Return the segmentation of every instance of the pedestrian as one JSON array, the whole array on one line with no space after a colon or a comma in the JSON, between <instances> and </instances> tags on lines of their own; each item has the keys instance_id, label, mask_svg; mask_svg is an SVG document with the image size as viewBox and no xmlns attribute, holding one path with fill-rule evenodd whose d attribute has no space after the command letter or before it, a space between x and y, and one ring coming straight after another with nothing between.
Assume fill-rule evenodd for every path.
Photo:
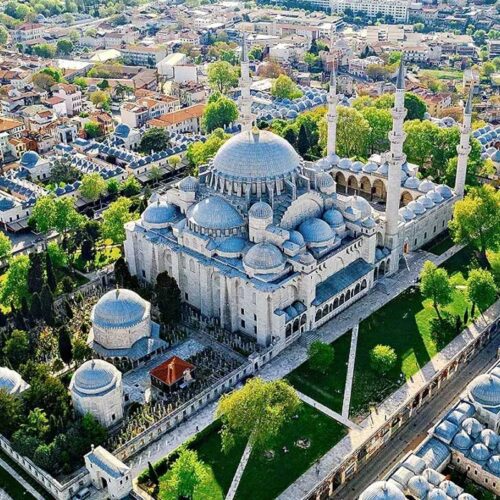
<instances>
[{"instance_id":1,"label":"pedestrian","mask_svg":"<svg viewBox=\"0 0 500 500\"><path fill-rule=\"evenodd\" d=\"M198 424L196 427L196 431L198 434L199 429Z\"/></svg>"}]
</instances>

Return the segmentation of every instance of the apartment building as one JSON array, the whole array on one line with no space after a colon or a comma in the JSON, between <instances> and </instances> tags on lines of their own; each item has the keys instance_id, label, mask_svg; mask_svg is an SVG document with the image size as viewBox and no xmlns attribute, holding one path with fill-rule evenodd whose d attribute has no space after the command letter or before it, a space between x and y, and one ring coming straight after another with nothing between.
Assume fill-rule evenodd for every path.
<instances>
[{"instance_id":1,"label":"apartment building","mask_svg":"<svg viewBox=\"0 0 500 500\"><path fill-rule=\"evenodd\" d=\"M179 109L180 107L180 102L178 98L169 96L162 96L161 100L149 97L138 98L135 102L124 103L120 108L121 122L132 128L140 128L145 125L148 121Z\"/></svg>"},{"instance_id":2,"label":"apartment building","mask_svg":"<svg viewBox=\"0 0 500 500\"><path fill-rule=\"evenodd\" d=\"M73 116L81 112L83 105L82 94L78 86L70 84L61 84L63 83L57 85L57 88L53 95L64 99L66 106L68 116Z\"/></svg>"},{"instance_id":3,"label":"apartment building","mask_svg":"<svg viewBox=\"0 0 500 500\"><path fill-rule=\"evenodd\" d=\"M34 23L24 23L17 27L13 32L13 38L14 42L23 44L30 41L35 40L42 38L45 30L45 28L42 24Z\"/></svg>"},{"instance_id":4,"label":"apartment building","mask_svg":"<svg viewBox=\"0 0 500 500\"><path fill-rule=\"evenodd\" d=\"M125 64L129 64L133 66L143 66L153 68L166 56L167 52L166 48L162 46L157 46L151 47L135 45L128 45L125 47L120 49L120 51L124 60Z\"/></svg>"},{"instance_id":5,"label":"apartment building","mask_svg":"<svg viewBox=\"0 0 500 500\"><path fill-rule=\"evenodd\" d=\"M195 104L195 105L165 114L148 122L148 127L157 127L164 128L171 133L201 133L201 121L204 109L205 109L205 104Z\"/></svg>"},{"instance_id":6,"label":"apartment building","mask_svg":"<svg viewBox=\"0 0 500 500\"><path fill-rule=\"evenodd\" d=\"M382 15L383 16L391 16L395 22L407 22L409 17L409 9L411 2L408 0L387 0L383 1L377 0L330 0L330 5L333 13L342 14L349 9L356 13L360 12L372 18ZM310 3L323 2L323 0L314 0Z\"/></svg>"}]
</instances>

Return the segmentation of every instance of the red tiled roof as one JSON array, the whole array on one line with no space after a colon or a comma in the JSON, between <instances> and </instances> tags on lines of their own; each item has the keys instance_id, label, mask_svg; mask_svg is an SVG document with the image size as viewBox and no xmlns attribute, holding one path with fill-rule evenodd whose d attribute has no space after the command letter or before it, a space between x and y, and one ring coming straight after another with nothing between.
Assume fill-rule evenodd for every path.
<instances>
[{"instance_id":1,"label":"red tiled roof","mask_svg":"<svg viewBox=\"0 0 500 500\"><path fill-rule=\"evenodd\" d=\"M191 363L185 361L177 356L173 356L152 370L150 371L150 375L170 386L183 378L185 370L191 370L195 368Z\"/></svg>"}]
</instances>

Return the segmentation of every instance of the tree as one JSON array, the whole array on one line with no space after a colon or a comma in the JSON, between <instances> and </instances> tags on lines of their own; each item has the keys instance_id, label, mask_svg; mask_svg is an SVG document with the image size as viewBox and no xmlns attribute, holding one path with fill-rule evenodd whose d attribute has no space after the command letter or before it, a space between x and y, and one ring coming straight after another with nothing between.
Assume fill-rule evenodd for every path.
<instances>
[{"instance_id":1,"label":"tree","mask_svg":"<svg viewBox=\"0 0 500 500\"><path fill-rule=\"evenodd\" d=\"M145 132L142 136L139 147L140 151L146 154L151 154L152 151L162 151L166 149L170 146L170 143L166 129L157 127L152 127Z\"/></svg>"},{"instance_id":2,"label":"tree","mask_svg":"<svg viewBox=\"0 0 500 500\"><path fill-rule=\"evenodd\" d=\"M272 85L271 92L274 97L282 99L295 99L301 96L302 92L298 88L296 84L292 81L290 77L282 74L278 76Z\"/></svg>"},{"instance_id":3,"label":"tree","mask_svg":"<svg viewBox=\"0 0 500 500\"><path fill-rule=\"evenodd\" d=\"M5 355L15 370L17 368L29 359L30 353L29 337L26 331L15 329L5 343L3 350L4 355Z\"/></svg>"},{"instance_id":4,"label":"tree","mask_svg":"<svg viewBox=\"0 0 500 500\"><path fill-rule=\"evenodd\" d=\"M37 232L43 233L45 234L52 229L53 229L54 225L56 209L56 204L54 196L43 196L37 200L33 208L29 222L32 227L33 225Z\"/></svg>"},{"instance_id":5,"label":"tree","mask_svg":"<svg viewBox=\"0 0 500 500\"><path fill-rule=\"evenodd\" d=\"M126 197L131 197L136 195L140 193L141 187L139 181L133 176L129 176L126 180L121 183L120 188L121 193Z\"/></svg>"},{"instance_id":6,"label":"tree","mask_svg":"<svg viewBox=\"0 0 500 500\"><path fill-rule=\"evenodd\" d=\"M42 308L42 312L43 318L48 325L52 326L54 323L54 298L51 289L48 284L43 286L40 296L40 299ZM48 258L48 263L50 260Z\"/></svg>"},{"instance_id":7,"label":"tree","mask_svg":"<svg viewBox=\"0 0 500 500\"><path fill-rule=\"evenodd\" d=\"M52 86L56 84L55 80L50 75L40 72L32 76L32 83L39 89L45 91L49 91Z\"/></svg>"},{"instance_id":8,"label":"tree","mask_svg":"<svg viewBox=\"0 0 500 500\"><path fill-rule=\"evenodd\" d=\"M9 439L13 432L18 429L23 414L22 399L16 395L10 394L4 389L0 389L0 422L2 422L2 434Z\"/></svg>"},{"instance_id":9,"label":"tree","mask_svg":"<svg viewBox=\"0 0 500 500\"><path fill-rule=\"evenodd\" d=\"M85 341L84 339L77 337L73 339L72 350L72 357L75 362L79 365L86 360L91 358L92 354L92 350Z\"/></svg>"},{"instance_id":10,"label":"tree","mask_svg":"<svg viewBox=\"0 0 500 500\"><path fill-rule=\"evenodd\" d=\"M306 128L304 124L303 123L300 127L298 136L297 141L297 149L299 153L301 156L305 156L311 146Z\"/></svg>"},{"instance_id":11,"label":"tree","mask_svg":"<svg viewBox=\"0 0 500 500\"><path fill-rule=\"evenodd\" d=\"M169 325L175 324L180 320L181 310L181 293L176 281L173 277L169 276L167 272L165 271L158 274L155 286L155 292L157 303L161 318L162 323Z\"/></svg>"},{"instance_id":12,"label":"tree","mask_svg":"<svg viewBox=\"0 0 500 500\"><path fill-rule=\"evenodd\" d=\"M42 318L42 307L39 293L35 292L34 294L33 292L30 308L30 313L32 317L35 321L37 320L41 320Z\"/></svg>"},{"instance_id":13,"label":"tree","mask_svg":"<svg viewBox=\"0 0 500 500\"><path fill-rule=\"evenodd\" d=\"M4 259L10 257L10 254L12 249L12 245L11 241L9 237L3 233L0 232L0 259Z\"/></svg>"},{"instance_id":14,"label":"tree","mask_svg":"<svg viewBox=\"0 0 500 500\"><path fill-rule=\"evenodd\" d=\"M132 204L131 200L120 196L115 202L111 203L107 209L103 211L102 218L101 233L104 239L111 239L116 244L122 244L125 238L125 233L124 224L134 219L134 214L130 212L130 209Z\"/></svg>"},{"instance_id":15,"label":"tree","mask_svg":"<svg viewBox=\"0 0 500 500\"><path fill-rule=\"evenodd\" d=\"M453 219L448 223L455 243L470 245L476 250L481 261L485 267L489 268L490 266L487 255L487 251L498 251L500 247L500 239L498 235L500 234L500 192L488 185L482 185L484 186L472 188L467 196L455 204Z\"/></svg>"},{"instance_id":16,"label":"tree","mask_svg":"<svg viewBox=\"0 0 500 500\"><path fill-rule=\"evenodd\" d=\"M370 352L370 365L372 369L381 374L385 374L391 370L396 364L397 360L397 355L395 351L392 347L386 345L382 345L378 344Z\"/></svg>"},{"instance_id":17,"label":"tree","mask_svg":"<svg viewBox=\"0 0 500 500\"><path fill-rule=\"evenodd\" d=\"M63 327L59 329L58 344L59 354L62 360L65 364L69 364L72 359L72 349L73 349L72 345L69 331L67 327L63 325Z\"/></svg>"},{"instance_id":18,"label":"tree","mask_svg":"<svg viewBox=\"0 0 500 500\"><path fill-rule=\"evenodd\" d=\"M91 139L96 138L102 135L102 132L99 123L91 120L84 124L84 130L87 137Z\"/></svg>"},{"instance_id":19,"label":"tree","mask_svg":"<svg viewBox=\"0 0 500 500\"><path fill-rule=\"evenodd\" d=\"M236 87L238 83L238 78L237 71L229 62L223 61L217 61L208 65L208 80L209 84L212 89L224 94L232 88Z\"/></svg>"},{"instance_id":20,"label":"tree","mask_svg":"<svg viewBox=\"0 0 500 500\"><path fill-rule=\"evenodd\" d=\"M106 92L102 90L98 90L91 93L90 93L89 97L93 105L97 107L102 107L106 104L109 104L110 100L110 95Z\"/></svg>"},{"instance_id":21,"label":"tree","mask_svg":"<svg viewBox=\"0 0 500 500\"><path fill-rule=\"evenodd\" d=\"M371 153L387 151L389 144L388 135L392 127L392 116L389 110L383 109L379 109L373 106L368 107L361 108L361 113L368 123L370 127L370 131L368 141L369 148Z\"/></svg>"},{"instance_id":22,"label":"tree","mask_svg":"<svg viewBox=\"0 0 500 500\"><path fill-rule=\"evenodd\" d=\"M70 39L68 40L62 39L57 42L56 46L57 54L62 55L70 55L74 48L73 43Z\"/></svg>"},{"instance_id":23,"label":"tree","mask_svg":"<svg viewBox=\"0 0 500 500\"><path fill-rule=\"evenodd\" d=\"M116 195L119 191L120 187L120 183L117 179L113 178L114 179L110 179L107 183L107 192L111 195Z\"/></svg>"},{"instance_id":24,"label":"tree","mask_svg":"<svg viewBox=\"0 0 500 500\"><path fill-rule=\"evenodd\" d=\"M148 463L148 475L151 482L156 485L159 485L159 478L154 467L153 466L149 460Z\"/></svg>"},{"instance_id":25,"label":"tree","mask_svg":"<svg viewBox=\"0 0 500 500\"><path fill-rule=\"evenodd\" d=\"M263 49L260 45L254 44L248 53L248 56L250 60L254 60L261 61L263 56Z\"/></svg>"},{"instance_id":26,"label":"tree","mask_svg":"<svg viewBox=\"0 0 500 500\"><path fill-rule=\"evenodd\" d=\"M369 64L366 69L366 75L372 80L376 81L380 81L388 78L390 74L390 70L386 66L379 64Z\"/></svg>"},{"instance_id":27,"label":"tree","mask_svg":"<svg viewBox=\"0 0 500 500\"><path fill-rule=\"evenodd\" d=\"M44 58L53 58L56 54L56 49L55 45L47 44L48 43L44 43L33 46L33 53L38 56Z\"/></svg>"},{"instance_id":28,"label":"tree","mask_svg":"<svg viewBox=\"0 0 500 500\"><path fill-rule=\"evenodd\" d=\"M205 164L213 157L230 136L221 129L215 129L205 142L196 142L192 143L188 146L187 157L191 165L195 167Z\"/></svg>"},{"instance_id":29,"label":"tree","mask_svg":"<svg viewBox=\"0 0 500 500\"><path fill-rule=\"evenodd\" d=\"M178 155L174 155L168 158L168 164L171 166L172 170L176 170L178 166L181 162L182 161L180 156Z\"/></svg>"},{"instance_id":30,"label":"tree","mask_svg":"<svg viewBox=\"0 0 500 500\"><path fill-rule=\"evenodd\" d=\"M28 434L32 435L36 437L41 440L44 438L49 430L49 424L47 416L45 412L39 408L35 408L30 411L26 420L20 427L24 431Z\"/></svg>"},{"instance_id":31,"label":"tree","mask_svg":"<svg viewBox=\"0 0 500 500\"><path fill-rule=\"evenodd\" d=\"M0 25L0 46L5 46L7 42L8 38L8 32L6 28L2 25Z\"/></svg>"},{"instance_id":32,"label":"tree","mask_svg":"<svg viewBox=\"0 0 500 500\"><path fill-rule=\"evenodd\" d=\"M491 272L483 269L474 269L470 271L467 281L467 293L470 301L482 311L486 310L495 300L497 295L497 290L494 278Z\"/></svg>"},{"instance_id":33,"label":"tree","mask_svg":"<svg viewBox=\"0 0 500 500\"><path fill-rule=\"evenodd\" d=\"M405 93L404 105L407 110L406 120L412 120L416 119L423 120L424 116L427 111L427 106L424 100L417 95L410 92Z\"/></svg>"},{"instance_id":34,"label":"tree","mask_svg":"<svg viewBox=\"0 0 500 500\"><path fill-rule=\"evenodd\" d=\"M33 253L29 255L30 265L28 272L27 279L28 290L30 294L37 293L41 291L43 284L43 271L42 254L38 253Z\"/></svg>"},{"instance_id":35,"label":"tree","mask_svg":"<svg viewBox=\"0 0 500 500\"><path fill-rule=\"evenodd\" d=\"M63 240L65 240L68 232L74 232L84 223L84 216L78 213L75 207L73 198L69 197L63 197L55 199L55 211L53 223L53 228L63 235Z\"/></svg>"},{"instance_id":36,"label":"tree","mask_svg":"<svg viewBox=\"0 0 500 500\"><path fill-rule=\"evenodd\" d=\"M238 119L238 108L234 101L226 96L221 95L213 102L209 102L205 108L202 119L202 125L206 132L211 132L217 128L224 128Z\"/></svg>"},{"instance_id":37,"label":"tree","mask_svg":"<svg viewBox=\"0 0 500 500\"><path fill-rule=\"evenodd\" d=\"M490 76L496 72L496 68L494 64L488 61L484 63L483 64L481 68L481 73L485 78L489 78Z\"/></svg>"},{"instance_id":38,"label":"tree","mask_svg":"<svg viewBox=\"0 0 500 500\"><path fill-rule=\"evenodd\" d=\"M51 375L46 372L41 371L34 376L30 382L31 386L22 395L28 410L39 408L44 411L48 415L57 415L64 420L67 418L70 412L70 407L68 391L64 385L58 378Z\"/></svg>"},{"instance_id":39,"label":"tree","mask_svg":"<svg viewBox=\"0 0 500 500\"><path fill-rule=\"evenodd\" d=\"M47 283L49 287L52 292L55 291L55 290L57 286L57 282L54 271L53 266L52 260L50 255L47 251L45 260L46 262L46 269ZM43 307L43 303L42 296L40 296L42 304L42 308ZM43 288L42 286L42 290L43 292Z\"/></svg>"},{"instance_id":40,"label":"tree","mask_svg":"<svg viewBox=\"0 0 500 500\"><path fill-rule=\"evenodd\" d=\"M183 447L180 451L177 459L171 467L168 482L169 488L174 492L175 498L193 499L199 487L208 480L208 475L203 463L199 460L197 452Z\"/></svg>"},{"instance_id":41,"label":"tree","mask_svg":"<svg viewBox=\"0 0 500 500\"><path fill-rule=\"evenodd\" d=\"M281 65L277 61L267 60L262 64L260 65L258 73L260 77L267 78L278 78L280 75L285 73L285 71Z\"/></svg>"},{"instance_id":42,"label":"tree","mask_svg":"<svg viewBox=\"0 0 500 500\"><path fill-rule=\"evenodd\" d=\"M85 78L83 77L76 77L73 81L74 84L78 86L81 90L85 90L88 86L88 84Z\"/></svg>"},{"instance_id":43,"label":"tree","mask_svg":"<svg viewBox=\"0 0 500 500\"><path fill-rule=\"evenodd\" d=\"M73 163L70 157L64 156L55 159L52 164L50 173L51 179L55 184L64 183L72 183L80 178L80 174L77 168L73 166Z\"/></svg>"},{"instance_id":44,"label":"tree","mask_svg":"<svg viewBox=\"0 0 500 500\"><path fill-rule=\"evenodd\" d=\"M88 174L85 174L82 179L80 189L80 194L85 198L93 202L95 202L102 197L102 196L106 191L107 186L106 182L99 173L96 172Z\"/></svg>"},{"instance_id":45,"label":"tree","mask_svg":"<svg viewBox=\"0 0 500 500\"><path fill-rule=\"evenodd\" d=\"M154 185L158 183L161 179L163 176L163 171L159 166L155 164L149 170L148 174L148 178L152 181Z\"/></svg>"},{"instance_id":46,"label":"tree","mask_svg":"<svg viewBox=\"0 0 500 500\"><path fill-rule=\"evenodd\" d=\"M333 363L334 359L334 348L329 344L319 341L313 341L309 347L308 351L309 361L309 365L312 370L322 373L326 373Z\"/></svg>"},{"instance_id":47,"label":"tree","mask_svg":"<svg viewBox=\"0 0 500 500\"><path fill-rule=\"evenodd\" d=\"M0 289L0 293L1 303L5 306L13 303L17 308L21 303L22 297L29 297L28 286L28 274L30 263L28 256L24 255L20 255L11 259L8 269Z\"/></svg>"},{"instance_id":48,"label":"tree","mask_svg":"<svg viewBox=\"0 0 500 500\"><path fill-rule=\"evenodd\" d=\"M438 268L435 264L430 261L426 261L420 274L420 290L423 296L431 300L439 320L442 320L439 308L439 306L447 306L452 300L452 288L447 271L442 268Z\"/></svg>"}]
</instances>

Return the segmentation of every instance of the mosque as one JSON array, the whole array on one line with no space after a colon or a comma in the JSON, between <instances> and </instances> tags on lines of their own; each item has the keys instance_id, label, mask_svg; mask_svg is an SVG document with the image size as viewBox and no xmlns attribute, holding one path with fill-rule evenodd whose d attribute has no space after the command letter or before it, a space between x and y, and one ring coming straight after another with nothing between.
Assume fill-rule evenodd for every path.
<instances>
[{"instance_id":1,"label":"mosque","mask_svg":"<svg viewBox=\"0 0 500 500\"><path fill-rule=\"evenodd\" d=\"M278 343L283 346L300 332L317 328L367 293L378 279L397 270L402 256L420 247L446 229L455 201L463 195L471 129L471 98L466 104L458 154L457 180L454 189L417 177L418 167L407 162L403 150L405 135L403 130L405 83L403 63L398 72L389 151L365 163L337 157L336 151L337 104L336 75L331 75L327 115L327 156L316 162L304 161L287 141L269 131L254 128L248 57L243 43L239 100L241 131L226 142L208 164L200 167L199 177L186 177L163 195L154 195L140 219L126 224L125 257L131 273L146 282L154 283L158 274L165 271L177 281L184 301L203 317L215 320L226 330L243 332L254 337L261 346Z\"/></svg>"}]
</instances>

